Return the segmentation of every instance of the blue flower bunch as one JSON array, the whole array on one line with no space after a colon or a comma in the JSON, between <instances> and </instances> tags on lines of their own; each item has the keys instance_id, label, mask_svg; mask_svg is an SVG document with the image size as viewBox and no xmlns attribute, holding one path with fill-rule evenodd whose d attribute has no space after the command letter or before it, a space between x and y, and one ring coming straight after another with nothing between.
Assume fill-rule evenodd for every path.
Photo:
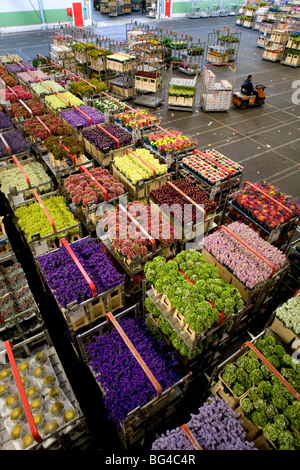
<instances>
[{"instance_id":1,"label":"blue flower bunch","mask_svg":"<svg viewBox=\"0 0 300 470\"><path fill-rule=\"evenodd\" d=\"M108 417L119 426L129 413L137 407L145 405L156 396L156 390L148 377L130 351L116 329L101 336L93 338L86 347L86 353L89 360L89 365L93 371L97 382L101 384L104 394L103 400L108 413ZM125 318L120 321L120 325L164 391L181 379L179 364L170 352L166 352L163 346L150 331L141 316L136 318Z\"/></svg>"},{"instance_id":2,"label":"blue flower bunch","mask_svg":"<svg viewBox=\"0 0 300 470\"><path fill-rule=\"evenodd\" d=\"M55 296L60 307L66 308L69 303L76 301L80 303L91 299L92 295L90 287L72 259L65 247L61 246L58 250L42 255L36 259L49 287ZM100 245L95 239L88 237L69 245L94 284L98 295L120 284L125 282L125 277L118 272L105 253L103 245Z\"/></svg>"}]
</instances>

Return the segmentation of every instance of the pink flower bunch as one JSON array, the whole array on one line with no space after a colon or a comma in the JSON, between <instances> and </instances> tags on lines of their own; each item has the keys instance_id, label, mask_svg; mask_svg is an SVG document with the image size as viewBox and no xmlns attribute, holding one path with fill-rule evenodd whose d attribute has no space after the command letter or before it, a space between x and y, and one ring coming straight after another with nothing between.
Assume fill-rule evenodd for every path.
<instances>
[{"instance_id":1,"label":"pink flower bunch","mask_svg":"<svg viewBox=\"0 0 300 470\"><path fill-rule=\"evenodd\" d=\"M136 255L140 255L142 258L147 255L148 251L152 249L151 241L135 223L118 207L116 211L112 210L105 213L103 219L104 227L113 243L114 248L123 256L129 259ZM146 204L136 201L128 204L126 208L127 212L137 221L140 226L144 228L149 235L156 241L157 247L166 246L170 245L174 239L174 228L163 221L161 214L157 214L152 222L151 208Z\"/></svg>"},{"instance_id":2,"label":"pink flower bunch","mask_svg":"<svg viewBox=\"0 0 300 470\"><path fill-rule=\"evenodd\" d=\"M231 234L222 229L209 235L204 238L204 248L213 255L217 261L228 268L244 285L250 289L254 288L256 284L267 281L271 274L271 267L250 250L242 243L234 238ZM268 242L263 240L255 231L246 225L238 222L234 222L228 226L228 229L272 264L275 268L275 272L284 266L287 257L275 247Z\"/></svg>"},{"instance_id":3,"label":"pink flower bunch","mask_svg":"<svg viewBox=\"0 0 300 470\"><path fill-rule=\"evenodd\" d=\"M71 175L65 180L64 185L70 196L74 204L86 206L91 202L96 204L105 200L105 195L101 188L100 188L86 173ZM116 178L111 175L108 170L98 167L100 168L93 168L89 171L92 175L107 191L109 200L115 198L124 194L124 187Z\"/></svg>"}]
</instances>

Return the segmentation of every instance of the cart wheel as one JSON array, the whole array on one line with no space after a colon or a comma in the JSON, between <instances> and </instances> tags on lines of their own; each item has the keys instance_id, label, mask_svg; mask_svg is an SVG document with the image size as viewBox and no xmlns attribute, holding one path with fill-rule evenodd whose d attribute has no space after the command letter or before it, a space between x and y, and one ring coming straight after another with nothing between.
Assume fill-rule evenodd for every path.
<instances>
[{"instance_id":1,"label":"cart wheel","mask_svg":"<svg viewBox=\"0 0 300 470\"><path fill-rule=\"evenodd\" d=\"M245 109L248 107L248 102L246 101L242 101L241 106L240 104L240 109L244 110Z\"/></svg>"}]
</instances>

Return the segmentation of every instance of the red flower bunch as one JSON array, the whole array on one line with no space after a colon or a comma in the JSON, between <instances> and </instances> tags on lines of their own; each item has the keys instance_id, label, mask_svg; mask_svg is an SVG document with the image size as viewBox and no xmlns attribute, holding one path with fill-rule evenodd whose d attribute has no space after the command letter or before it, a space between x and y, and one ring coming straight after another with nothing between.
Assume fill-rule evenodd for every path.
<instances>
[{"instance_id":1,"label":"red flower bunch","mask_svg":"<svg viewBox=\"0 0 300 470\"><path fill-rule=\"evenodd\" d=\"M11 116L13 116L17 118L22 118L27 119L31 117L31 113L20 102L17 102L12 104L11 111ZM32 112L34 116L42 116L45 111L44 105L39 102L39 101L31 99L27 100L26 105Z\"/></svg>"},{"instance_id":2,"label":"red flower bunch","mask_svg":"<svg viewBox=\"0 0 300 470\"><path fill-rule=\"evenodd\" d=\"M104 228L112 241L114 247L118 252L121 257L130 260L135 256L140 255L143 259L152 249L151 240L144 234L140 227L143 227L148 234L155 240L157 247L167 246L171 245L174 240L174 228L165 222L160 214L156 214L152 222L152 218L151 207L138 201L134 201L127 205L126 210L138 224L134 223L118 206L116 211L109 211L105 213L103 218Z\"/></svg>"},{"instance_id":3,"label":"red flower bunch","mask_svg":"<svg viewBox=\"0 0 300 470\"><path fill-rule=\"evenodd\" d=\"M49 137L49 132L45 128L39 121L34 118L30 118L24 122L24 131L29 135L31 135L34 139L39 138L43 141ZM60 136L66 134L67 130L65 126L60 119L54 116L46 115L41 115L40 118L48 128L49 128L53 135Z\"/></svg>"},{"instance_id":4,"label":"red flower bunch","mask_svg":"<svg viewBox=\"0 0 300 470\"><path fill-rule=\"evenodd\" d=\"M243 189L234 195L233 196L232 201L259 224L268 230L273 230L276 226L281 225L300 213L300 207L296 202L288 200L289 198L273 186L264 181L255 185L256 187L248 186ZM266 195L263 194L258 190L262 190ZM276 201L280 203L279 205Z\"/></svg>"}]
</instances>

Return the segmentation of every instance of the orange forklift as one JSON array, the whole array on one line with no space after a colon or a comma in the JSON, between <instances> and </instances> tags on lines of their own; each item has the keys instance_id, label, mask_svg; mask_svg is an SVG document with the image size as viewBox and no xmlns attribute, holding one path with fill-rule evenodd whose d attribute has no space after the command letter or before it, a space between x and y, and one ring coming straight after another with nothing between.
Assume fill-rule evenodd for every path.
<instances>
[{"instance_id":1,"label":"orange forklift","mask_svg":"<svg viewBox=\"0 0 300 470\"><path fill-rule=\"evenodd\" d=\"M232 102L234 106L243 110L249 107L256 106L260 106L264 104L265 100L265 95L264 91L266 87L260 84L255 84L255 88L258 94L257 96L252 93L249 94L242 84L240 92L234 92L232 98Z\"/></svg>"}]
</instances>

